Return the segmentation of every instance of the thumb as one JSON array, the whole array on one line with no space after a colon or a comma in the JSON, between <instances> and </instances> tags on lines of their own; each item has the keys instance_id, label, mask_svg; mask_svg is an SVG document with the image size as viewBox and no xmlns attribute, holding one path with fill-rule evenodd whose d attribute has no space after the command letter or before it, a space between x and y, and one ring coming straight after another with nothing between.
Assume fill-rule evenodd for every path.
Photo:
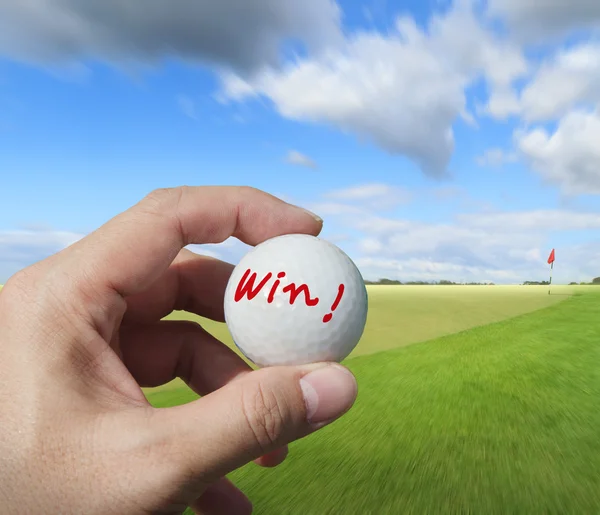
<instances>
[{"instance_id":1,"label":"thumb","mask_svg":"<svg viewBox=\"0 0 600 515\"><path fill-rule=\"evenodd\" d=\"M157 411L157 430L164 432L160 440L168 442L171 457L181 461L175 465L191 473L201 482L211 482L250 462L287 444L310 434L334 421L350 409L357 396L357 383L350 371L338 364L317 364L300 367L273 367L247 373L218 390L190 404Z\"/></svg>"}]
</instances>

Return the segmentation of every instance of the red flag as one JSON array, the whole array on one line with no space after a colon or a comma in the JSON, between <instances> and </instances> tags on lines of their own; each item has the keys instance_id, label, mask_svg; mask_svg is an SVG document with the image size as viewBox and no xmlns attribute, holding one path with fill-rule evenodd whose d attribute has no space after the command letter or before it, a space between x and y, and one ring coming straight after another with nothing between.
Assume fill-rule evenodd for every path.
<instances>
[{"instance_id":1,"label":"red flag","mask_svg":"<svg viewBox=\"0 0 600 515\"><path fill-rule=\"evenodd\" d=\"M555 249L552 249L552 250L548 259L548 264L552 264L555 260Z\"/></svg>"}]
</instances>

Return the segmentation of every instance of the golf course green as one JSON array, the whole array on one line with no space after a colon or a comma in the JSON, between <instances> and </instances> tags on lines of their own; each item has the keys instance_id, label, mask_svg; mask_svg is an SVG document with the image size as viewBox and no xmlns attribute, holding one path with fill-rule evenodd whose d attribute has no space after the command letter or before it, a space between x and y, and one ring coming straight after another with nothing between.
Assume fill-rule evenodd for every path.
<instances>
[{"instance_id":1,"label":"golf course green","mask_svg":"<svg viewBox=\"0 0 600 515\"><path fill-rule=\"evenodd\" d=\"M499 321L537 310L562 301L575 292L596 291L600 289L590 286L555 286L552 290L552 295L548 295L548 288L541 286L384 286L368 285L367 289L369 296L369 311L367 323L362 339L349 358L397 348ZM167 319L196 321L243 357L237 350L225 324L216 322L183 312L173 312ZM176 380L160 389L179 388L184 384Z\"/></svg>"},{"instance_id":2,"label":"golf course green","mask_svg":"<svg viewBox=\"0 0 600 515\"><path fill-rule=\"evenodd\" d=\"M600 289L580 287L556 287L550 296L544 287L387 287L370 288L370 313L365 337L352 357L344 361L359 381L359 396L353 409L341 420L311 436L291 445L288 460L276 469L262 469L252 463L231 475L231 479L249 495L258 514L322 514L525 513L600 513L600 435ZM151 404L158 407L186 403L197 397L186 387L173 383L165 387L146 391ZM437 338L422 341L437 332Z\"/></svg>"}]
</instances>

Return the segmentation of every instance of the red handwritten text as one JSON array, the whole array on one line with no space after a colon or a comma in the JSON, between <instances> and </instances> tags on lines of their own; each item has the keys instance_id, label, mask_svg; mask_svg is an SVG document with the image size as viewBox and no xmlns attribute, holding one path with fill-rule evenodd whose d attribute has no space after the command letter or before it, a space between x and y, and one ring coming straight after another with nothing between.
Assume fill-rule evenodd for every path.
<instances>
[{"instance_id":1,"label":"red handwritten text","mask_svg":"<svg viewBox=\"0 0 600 515\"><path fill-rule=\"evenodd\" d=\"M344 291L345 288L343 284L340 284L338 288L338 293L334 302L331 308L332 313L326 314L323 319L323 323L327 323L331 321L333 317L333 314L339 305L341 301Z\"/></svg>"},{"instance_id":2,"label":"red handwritten text","mask_svg":"<svg viewBox=\"0 0 600 515\"><path fill-rule=\"evenodd\" d=\"M240 302L245 297L249 300L254 299L265 287L269 281L273 278L274 274L269 272L256 284L258 278L257 273L248 268L245 272L239 282L235 291L234 298L235 302ZM318 297L312 297L308 284L301 284L297 285L292 282L281 288L282 293L289 294L289 304L294 305L302 295L305 304L310 307L317 306L320 302ZM279 272L269 291L267 298L269 304L273 303L276 295L282 283L282 281L286 276L286 272ZM344 291L344 285L340 284L338 290L337 296L331 308L331 313L326 314L323 318L323 322L327 323L331 321L334 312L340 304Z\"/></svg>"},{"instance_id":3,"label":"red handwritten text","mask_svg":"<svg viewBox=\"0 0 600 515\"><path fill-rule=\"evenodd\" d=\"M305 302L307 306L316 306L319 302L319 298L316 297L313 299L310 298L310 290L306 284L302 284L297 287L293 282L282 289L284 293L290 293L290 305L293 305L296 301L300 294L304 293Z\"/></svg>"},{"instance_id":4,"label":"red handwritten text","mask_svg":"<svg viewBox=\"0 0 600 515\"><path fill-rule=\"evenodd\" d=\"M272 276L272 274L268 273L254 290L254 283L257 277L257 273L253 273L250 277L251 270L249 268L244 274L236 290L234 300L237 302L241 301L246 294L249 301L256 297Z\"/></svg>"}]
</instances>

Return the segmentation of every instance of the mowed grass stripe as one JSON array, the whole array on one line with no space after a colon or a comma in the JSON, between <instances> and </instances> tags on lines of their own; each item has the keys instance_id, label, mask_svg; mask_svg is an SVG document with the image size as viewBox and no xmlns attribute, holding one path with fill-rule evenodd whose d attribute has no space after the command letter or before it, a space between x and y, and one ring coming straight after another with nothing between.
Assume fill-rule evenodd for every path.
<instances>
[{"instance_id":1,"label":"mowed grass stripe","mask_svg":"<svg viewBox=\"0 0 600 515\"><path fill-rule=\"evenodd\" d=\"M473 513L600 513L600 297L596 295L581 295L544 310L417 345L348 360L347 364L359 379L360 391L357 403L346 417L324 430L292 445L289 460L276 470L262 470L252 464L231 475L233 480L252 498L258 514L290 514ZM156 406L186 401L178 391L162 398L150 397Z\"/></svg>"}]
</instances>

